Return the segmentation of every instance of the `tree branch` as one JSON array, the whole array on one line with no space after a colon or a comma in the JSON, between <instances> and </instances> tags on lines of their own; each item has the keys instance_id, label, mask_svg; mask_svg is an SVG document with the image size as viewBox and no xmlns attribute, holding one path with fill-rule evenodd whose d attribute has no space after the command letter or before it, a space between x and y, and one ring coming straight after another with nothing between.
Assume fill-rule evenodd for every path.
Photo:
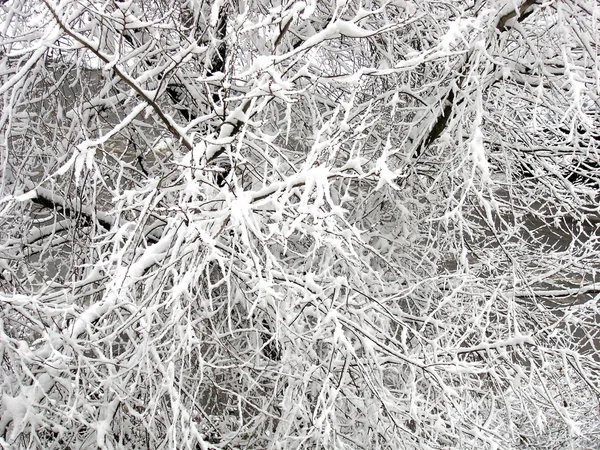
<instances>
[{"instance_id":1,"label":"tree branch","mask_svg":"<svg viewBox=\"0 0 600 450\"><path fill-rule=\"evenodd\" d=\"M36 188L34 191L36 195L30 199L32 202L45 208L56 211L61 214L66 218L82 218L90 225L95 222L107 230L111 229L114 223L114 222L110 220L106 214L100 213L94 214L90 211L76 210L66 204L66 201L62 198L58 197L52 192L42 188Z\"/></svg>"},{"instance_id":2,"label":"tree branch","mask_svg":"<svg viewBox=\"0 0 600 450\"><path fill-rule=\"evenodd\" d=\"M146 102L155 112L166 127L188 150L192 150L193 146L189 139L178 130L173 120L164 113L158 105L155 100L151 99L147 93L140 87L127 75L105 55L91 44L88 40L77 33L69 29L62 21L58 14L46 0L43 1L59 26L65 33L84 47L88 49L97 57L105 63L112 66L112 70Z\"/></svg>"},{"instance_id":3,"label":"tree branch","mask_svg":"<svg viewBox=\"0 0 600 450\"><path fill-rule=\"evenodd\" d=\"M529 8L535 4L538 4L538 0L526 0L518 9L518 16L517 11L513 10L503 16L499 19L497 24L496 29L501 32L507 31L511 26L506 23L517 16L516 20L519 24L534 12L534 10Z\"/></svg>"}]
</instances>

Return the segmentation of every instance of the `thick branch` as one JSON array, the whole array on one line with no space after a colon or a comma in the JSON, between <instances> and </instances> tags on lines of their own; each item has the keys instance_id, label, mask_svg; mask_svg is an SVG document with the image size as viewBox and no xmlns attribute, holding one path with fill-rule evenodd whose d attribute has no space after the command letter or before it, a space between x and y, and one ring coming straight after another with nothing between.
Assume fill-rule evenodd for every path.
<instances>
[{"instance_id":1,"label":"thick branch","mask_svg":"<svg viewBox=\"0 0 600 450\"><path fill-rule=\"evenodd\" d=\"M40 188L35 189L36 196L30 199L32 202L43 207L56 211L66 218L80 218L90 225L95 222L107 230L111 229L114 223L107 217L97 217L100 216L104 216L104 214L94 214L90 211L75 210L71 207L67 205L64 199L57 197L50 191Z\"/></svg>"},{"instance_id":2,"label":"thick branch","mask_svg":"<svg viewBox=\"0 0 600 450\"><path fill-rule=\"evenodd\" d=\"M431 129L429 133L417 148L415 156L418 157L443 133L452 114L455 95L452 89L451 89L446 99L444 108Z\"/></svg>"},{"instance_id":3,"label":"thick branch","mask_svg":"<svg viewBox=\"0 0 600 450\"><path fill-rule=\"evenodd\" d=\"M501 32L503 32L512 27L506 24L510 20L516 18L516 22L520 23L533 13L533 8L530 9L530 7L539 2L536 0L526 0L518 9L518 16L517 11L513 10L507 14L501 17L498 22L496 28Z\"/></svg>"}]
</instances>

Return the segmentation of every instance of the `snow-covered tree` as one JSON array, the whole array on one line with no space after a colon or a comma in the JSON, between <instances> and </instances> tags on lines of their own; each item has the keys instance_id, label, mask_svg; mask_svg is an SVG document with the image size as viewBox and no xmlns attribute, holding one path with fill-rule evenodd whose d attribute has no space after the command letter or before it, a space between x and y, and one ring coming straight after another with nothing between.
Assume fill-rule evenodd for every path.
<instances>
[{"instance_id":1,"label":"snow-covered tree","mask_svg":"<svg viewBox=\"0 0 600 450\"><path fill-rule=\"evenodd\" d=\"M600 328L596 271L600 259L599 218L600 6L593 0L289 0L0 0L1 189L0 196L0 448L102 449L594 448L600 446Z\"/></svg>"}]
</instances>

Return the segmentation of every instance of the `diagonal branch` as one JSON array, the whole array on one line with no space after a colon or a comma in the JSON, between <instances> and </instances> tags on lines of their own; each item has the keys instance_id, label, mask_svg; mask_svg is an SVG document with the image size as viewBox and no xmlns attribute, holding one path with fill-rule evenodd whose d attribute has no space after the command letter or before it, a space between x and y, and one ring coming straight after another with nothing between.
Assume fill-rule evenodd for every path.
<instances>
[{"instance_id":1,"label":"diagonal branch","mask_svg":"<svg viewBox=\"0 0 600 450\"><path fill-rule=\"evenodd\" d=\"M108 65L111 66L113 71L154 110L157 115L167 128L188 150L192 150L193 146L188 137L183 134L172 119L164 113L155 100L150 97L140 86L125 73L108 57L100 51L85 38L78 33L71 30L64 24L58 14L49 3L48 0L43 0L49 10L59 26L65 33L84 47L91 51L95 56Z\"/></svg>"},{"instance_id":2,"label":"diagonal branch","mask_svg":"<svg viewBox=\"0 0 600 450\"><path fill-rule=\"evenodd\" d=\"M513 10L506 14L500 17L496 26L496 29L501 32L507 31L512 26L507 25L508 21L516 17L516 21L519 23L524 20L534 12L534 9L529 7L538 4L538 0L526 0L519 6L518 10Z\"/></svg>"},{"instance_id":3,"label":"diagonal branch","mask_svg":"<svg viewBox=\"0 0 600 450\"><path fill-rule=\"evenodd\" d=\"M446 98L444 106L440 114L437 118L429 133L421 142L417 147L416 153L416 157L420 156L431 144L439 138L446 128L452 114L454 106L455 94L454 90L451 88ZM516 10L513 10L499 18L496 28L499 32L504 32L512 28L508 25L508 21L516 17L516 21L520 23L534 12L533 5L538 4L538 0L525 0L518 9L518 15ZM464 72L459 77L457 85L457 90L461 87L465 77Z\"/></svg>"}]
</instances>

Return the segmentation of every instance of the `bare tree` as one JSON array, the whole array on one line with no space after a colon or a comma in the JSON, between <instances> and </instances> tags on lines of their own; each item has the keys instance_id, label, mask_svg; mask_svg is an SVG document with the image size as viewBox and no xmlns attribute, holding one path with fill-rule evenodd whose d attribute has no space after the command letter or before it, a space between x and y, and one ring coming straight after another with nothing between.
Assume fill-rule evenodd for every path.
<instances>
[{"instance_id":1,"label":"bare tree","mask_svg":"<svg viewBox=\"0 0 600 450\"><path fill-rule=\"evenodd\" d=\"M1 153L0 236L0 448L167 448L212 449L340 448L593 448L599 445L598 259L599 120L598 4L583 0L308 1L12 0L0 1Z\"/></svg>"}]
</instances>

